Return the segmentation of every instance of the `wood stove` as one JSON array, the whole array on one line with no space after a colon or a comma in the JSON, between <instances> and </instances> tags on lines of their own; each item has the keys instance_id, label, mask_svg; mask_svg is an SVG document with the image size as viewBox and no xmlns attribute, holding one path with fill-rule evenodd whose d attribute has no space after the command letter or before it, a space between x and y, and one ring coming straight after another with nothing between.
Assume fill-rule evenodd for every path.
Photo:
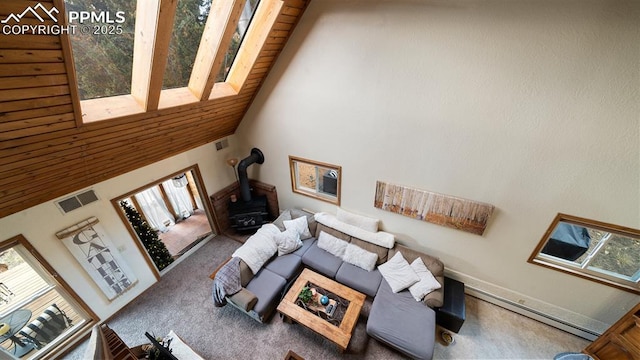
<instances>
[{"instance_id":1,"label":"wood stove","mask_svg":"<svg viewBox=\"0 0 640 360\"><path fill-rule=\"evenodd\" d=\"M241 198L234 201L230 200L228 207L229 213L229 220L232 228L234 228L238 231L245 231L257 229L268 222L268 204L266 196L252 196L246 169L253 163L262 164L264 161L264 155L258 148L252 148L250 156L240 161L238 168L238 178Z\"/></svg>"}]
</instances>

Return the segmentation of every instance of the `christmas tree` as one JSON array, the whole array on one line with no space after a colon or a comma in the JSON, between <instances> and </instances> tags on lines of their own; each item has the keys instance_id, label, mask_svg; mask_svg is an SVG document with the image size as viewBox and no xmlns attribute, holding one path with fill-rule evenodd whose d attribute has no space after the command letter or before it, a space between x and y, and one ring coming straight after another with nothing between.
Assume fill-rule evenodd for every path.
<instances>
[{"instance_id":1,"label":"christmas tree","mask_svg":"<svg viewBox=\"0 0 640 360\"><path fill-rule=\"evenodd\" d=\"M156 231L154 231L142 217L136 209L125 201L121 201L120 205L123 209L129 222L133 227L140 240L154 263L160 271L162 270L174 261L174 260L164 243L161 242Z\"/></svg>"}]
</instances>

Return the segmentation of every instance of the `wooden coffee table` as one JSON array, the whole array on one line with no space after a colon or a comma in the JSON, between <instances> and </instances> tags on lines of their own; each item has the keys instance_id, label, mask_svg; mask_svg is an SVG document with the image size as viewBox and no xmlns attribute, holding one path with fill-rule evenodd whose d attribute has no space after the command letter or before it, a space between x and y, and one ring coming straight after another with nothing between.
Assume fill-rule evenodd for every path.
<instances>
[{"instance_id":1,"label":"wooden coffee table","mask_svg":"<svg viewBox=\"0 0 640 360\"><path fill-rule=\"evenodd\" d=\"M299 323L312 330L329 340L335 343L341 351L346 350L352 335L366 297L365 295L308 269L304 269L278 306L277 309L284 317L286 321ZM339 323L339 325L335 325L312 312L296 304L296 300L303 287L307 286L310 282L348 301L349 303L342 319Z\"/></svg>"}]
</instances>

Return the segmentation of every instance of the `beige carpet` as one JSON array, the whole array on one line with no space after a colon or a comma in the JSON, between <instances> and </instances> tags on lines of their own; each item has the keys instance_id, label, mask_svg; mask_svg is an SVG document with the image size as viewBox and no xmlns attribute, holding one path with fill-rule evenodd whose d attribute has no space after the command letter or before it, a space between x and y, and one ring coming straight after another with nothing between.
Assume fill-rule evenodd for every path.
<instances>
[{"instance_id":1,"label":"beige carpet","mask_svg":"<svg viewBox=\"0 0 640 360\"><path fill-rule=\"evenodd\" d=\"M207 276L241 244L224 236L217 236L162 277L161 281L129 304L108 322L130 347L145 342L144 331L159 335L174 330L181 338L206 359L283 359L288 350L292 350L306 359L403 359L403 356L366 336L366 317L361 316L346 354L340 354L335 346L302 326L284 323L277 314L268 324L260 324L230 306L215 308L211 296L212 281ZM453 344L446 346L439 342L435 346L434 359L552 359L555 354L566 351L580 351L590 342L467 295L467 318ZM84 343L64 357L68 360L83 359Z\"/></svg>"}]
</instances>

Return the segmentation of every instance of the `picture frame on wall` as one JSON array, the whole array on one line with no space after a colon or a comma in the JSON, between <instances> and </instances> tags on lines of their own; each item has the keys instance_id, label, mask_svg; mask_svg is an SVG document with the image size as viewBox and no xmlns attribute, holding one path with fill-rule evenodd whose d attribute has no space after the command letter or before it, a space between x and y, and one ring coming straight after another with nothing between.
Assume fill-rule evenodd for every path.
<instances>
[{"instance_id":1,"label":"picture frame on wall","mask_svg":"<svg viewBox=\"0 0 640 360\"><path fill-rule=\"evenodd\" d=\"M97 217L91 217L56 233L56 237L61 240L64 245L102 291L109 301L111 301L121 295L136 284L137 280L131 269L127 266L126 262L100 225Z\"/></svg>"}]
</instances>

